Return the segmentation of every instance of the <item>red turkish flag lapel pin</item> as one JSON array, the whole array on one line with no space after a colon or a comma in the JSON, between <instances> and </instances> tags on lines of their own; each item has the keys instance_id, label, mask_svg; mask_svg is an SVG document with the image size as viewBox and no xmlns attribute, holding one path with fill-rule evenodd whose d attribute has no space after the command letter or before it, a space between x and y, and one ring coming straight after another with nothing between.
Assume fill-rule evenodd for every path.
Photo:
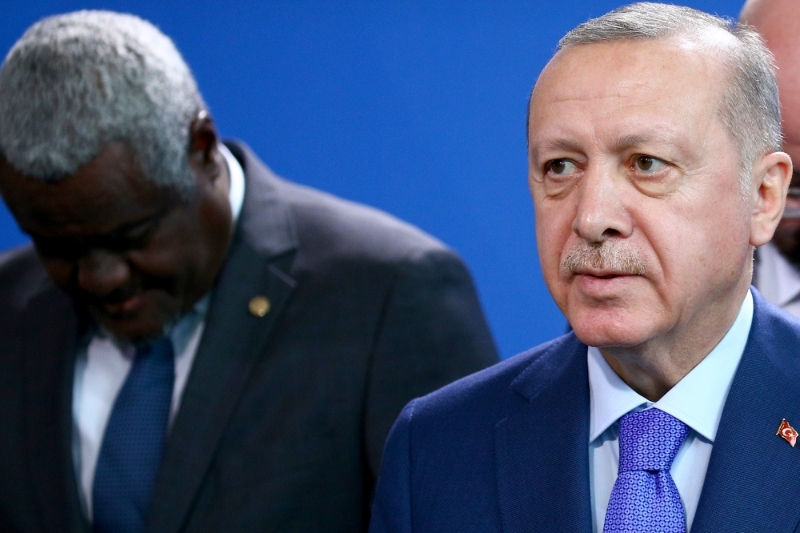
<instances>
[{"instance_id":1,"label":"red turkish flag lapel pin","mask_svg":"<svg viewBox=\"0 0 800 533\"><path fill-rule=\"evenodd\" d=\"M798 432L785 420L787 419L782 419L781 423L776 434L780 436L785 440L793 447L795 446L798 436Z\"/></svg>"}]
</instances>

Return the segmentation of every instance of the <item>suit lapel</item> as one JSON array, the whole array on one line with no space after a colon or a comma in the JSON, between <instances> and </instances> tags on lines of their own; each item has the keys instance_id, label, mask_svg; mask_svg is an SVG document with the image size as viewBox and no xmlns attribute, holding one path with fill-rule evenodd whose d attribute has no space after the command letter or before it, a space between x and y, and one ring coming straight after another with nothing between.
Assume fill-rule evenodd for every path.
<instances>
[{"instance_id":1,"label":"suit lapel","mask_svg":"<svg viewBox=\"0 0 800 533\"><path fill-rule=\"evenodd\" d=\"M589 392L586 347L571 334L565 342L556 345L536 359L512 384L514 391L525 399L524 405L497 425L495 433L498 493L504 532L519 532L562 531L572 533L591 530L591 520L588 453L589 433ZM551 376L545 381L542 376Z\"/></svg>"},{"instance_id":2,"label":"suit lapel","mask_svg":"<svg viewBox=\"0 0 800 533\"><path fill-rule=\"evenodd\" d=\"M220 438L253 369L262 356L269 336L296 284L289 274L295 257L296 240L293 222L287 206L278 197L276 181L250 153L236 146L230 146L242 163L246 174L246 196L233 245L213 293L203 336L168 441L153 495L149 531L176 532L180 530L191 510L194 499L212 461ZM250 301L257 296L266 297L270 308L263 317L249 311Z\"/></svg>"},{"instance_id":3,"label":"suit lapel","mask_svg":"<svg viewBox=\"0 0 800 533\"><path fill-rule=\"evenodd\" d=\"M789 326L786 320L774 313L760 296L756 296L754 317L749 340L727 398L712 452L692 532L697 533L723 531L756 531L787 532L794 531L800 520L800 482L800 445L794 449L776 433L782 418L800 428L800 388L798 384L797 349L800 344L797 328Z\"/></svg>"},{"instance_id":4,"label":"suit lapel","mask_svg":"<svg viewBox=\"0 0 800 533\"><path fill-rule=\"evenodd\" d=\"M77 340L78 324L70 299L50 288L31 298L30 307L36 315L36 319L24 321L28 330L21 332L21 338L28 339L31 344L24 356L25 385L24 400L27 449L31 475L45 530L55 533L85 530L87 523L81 507L72 452L72 382ZM49 324L45 329L40 324Z\"/></svg>"}]
</instances>

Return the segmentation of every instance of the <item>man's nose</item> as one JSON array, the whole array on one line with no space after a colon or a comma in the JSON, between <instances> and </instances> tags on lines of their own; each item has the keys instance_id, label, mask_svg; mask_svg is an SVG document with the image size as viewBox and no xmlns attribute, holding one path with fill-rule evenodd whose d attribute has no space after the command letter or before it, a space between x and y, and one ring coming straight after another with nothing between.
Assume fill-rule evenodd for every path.
<instances>
[{"instance_id":1,"label":"man's nose","mask_svg":"<svg viewBox=\"0 0 800 533\"><path fill-rule=\"evenodd\" d=\"M120 254L105 250L89 250L79 258L77 265L77 281L81 290L99 297L105 296L115 290L125 286L130 280L130 269L126 261Z\"/></svg>"},{"instance_id":2,"label":"man's nose","mask_svg":"<svg viewBox=\"0 0 800 533\"><path fill-rule=\"evenodd\" d=\"M632 233L633 223L624 200L628 183L623 176L617 175L616 169L597 165L587 167L584 175L578 184L578 205L576 214L573 224L573 231L589 243L599 243L614 237L627 237Z\"/></svg>"}]
</instances>

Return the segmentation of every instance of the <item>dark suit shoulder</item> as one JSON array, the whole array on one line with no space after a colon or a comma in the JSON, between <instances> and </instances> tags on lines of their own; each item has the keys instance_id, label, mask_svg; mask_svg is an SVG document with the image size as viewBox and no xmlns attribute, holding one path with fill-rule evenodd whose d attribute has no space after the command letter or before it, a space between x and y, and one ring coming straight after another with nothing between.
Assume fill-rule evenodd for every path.
<instances>
[{"instance_id":1,"label":"dark suit shoulder","mask_svg":"<svg viewBox=\"0 0 800 533\"><path fill-rule=\"evenodd\" d=\"M751 288L754 298L754 313L750 336L748 343L758 350L788 378L800 386L800 359L797 355L797 348L800 344L800 320L770 303L755 289Z\"/></svg>"},{"instance_id":2,"label":"dark suit shoulder","mask_svg":"<svg viewBox=\"0 0 800 533\"><path fill-rule=\"evenodd\" d=\"M298 184L281 180L281 192L298 220L298 236L301 241L311 240L315 248L330 246L330 251L339 254L356 254L360 257L370 257L376 260L396 261L405 258L413 260L432 252L442 252L452 254L443 243L416 227L380 210Z\"/></svg>"},{"instance_id":3,"label":"dark suit shoulder","mask_svg":"<svg viewBox=\"0 0 800 533\"><path fill-rule=\"evenodd\" d=\"M52 284L47 273L30 244L1 253L0 257L0 313L17 312L27 305L32 296L42 291L43 288L51 288Z\"/></svg>"},{"instance_id":4,"label":"dark suit shoulder","mask_svg":"<svg viewBox=\"0 0 800 533\"><path fill-rule=\"evenodd\" d=\"M274 239L276 231L284 233L283 241L295 238L298 248L311 250L318 256L356 257L362 260L395 262L404 259L414 261L432 252L457 257L443 243L416 227L380 210L278 177L244 144L238 142L225 143L242 165L249 183L242 217L248 221L258 220L261 225L254 233L265 240ZM258 229L271 232L272 236L258 235ZM282 216L279 212L285 209L288 216Z\"/></svg>"}]
</instances>

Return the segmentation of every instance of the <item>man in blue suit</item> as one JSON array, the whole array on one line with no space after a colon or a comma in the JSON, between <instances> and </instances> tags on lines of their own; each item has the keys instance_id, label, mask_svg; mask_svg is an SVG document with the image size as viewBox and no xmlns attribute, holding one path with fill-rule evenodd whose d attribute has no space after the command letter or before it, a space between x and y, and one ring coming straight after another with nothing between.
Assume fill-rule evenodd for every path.
<instances>
[{"instance_id":1,"label":"man in blue suit","mask_svg":"<svg viewBox=\"0 0 800 533\"><path fill-rule=\"evenodd\" d=\"M535 208L539 255L546 284L575 331L410 403L402 412L389 437L373 510L372 532L644 532L795 531L800 517L800 451L792 424L800 424L800 325L750 289L753 248L769 241L781 216L793 166L788 155L780 151L780 110L770 55L753 31L688 8L642 2L584 23L566 35L534 86L529 109L529 181Z\"/></svg>"}]
</instances>

